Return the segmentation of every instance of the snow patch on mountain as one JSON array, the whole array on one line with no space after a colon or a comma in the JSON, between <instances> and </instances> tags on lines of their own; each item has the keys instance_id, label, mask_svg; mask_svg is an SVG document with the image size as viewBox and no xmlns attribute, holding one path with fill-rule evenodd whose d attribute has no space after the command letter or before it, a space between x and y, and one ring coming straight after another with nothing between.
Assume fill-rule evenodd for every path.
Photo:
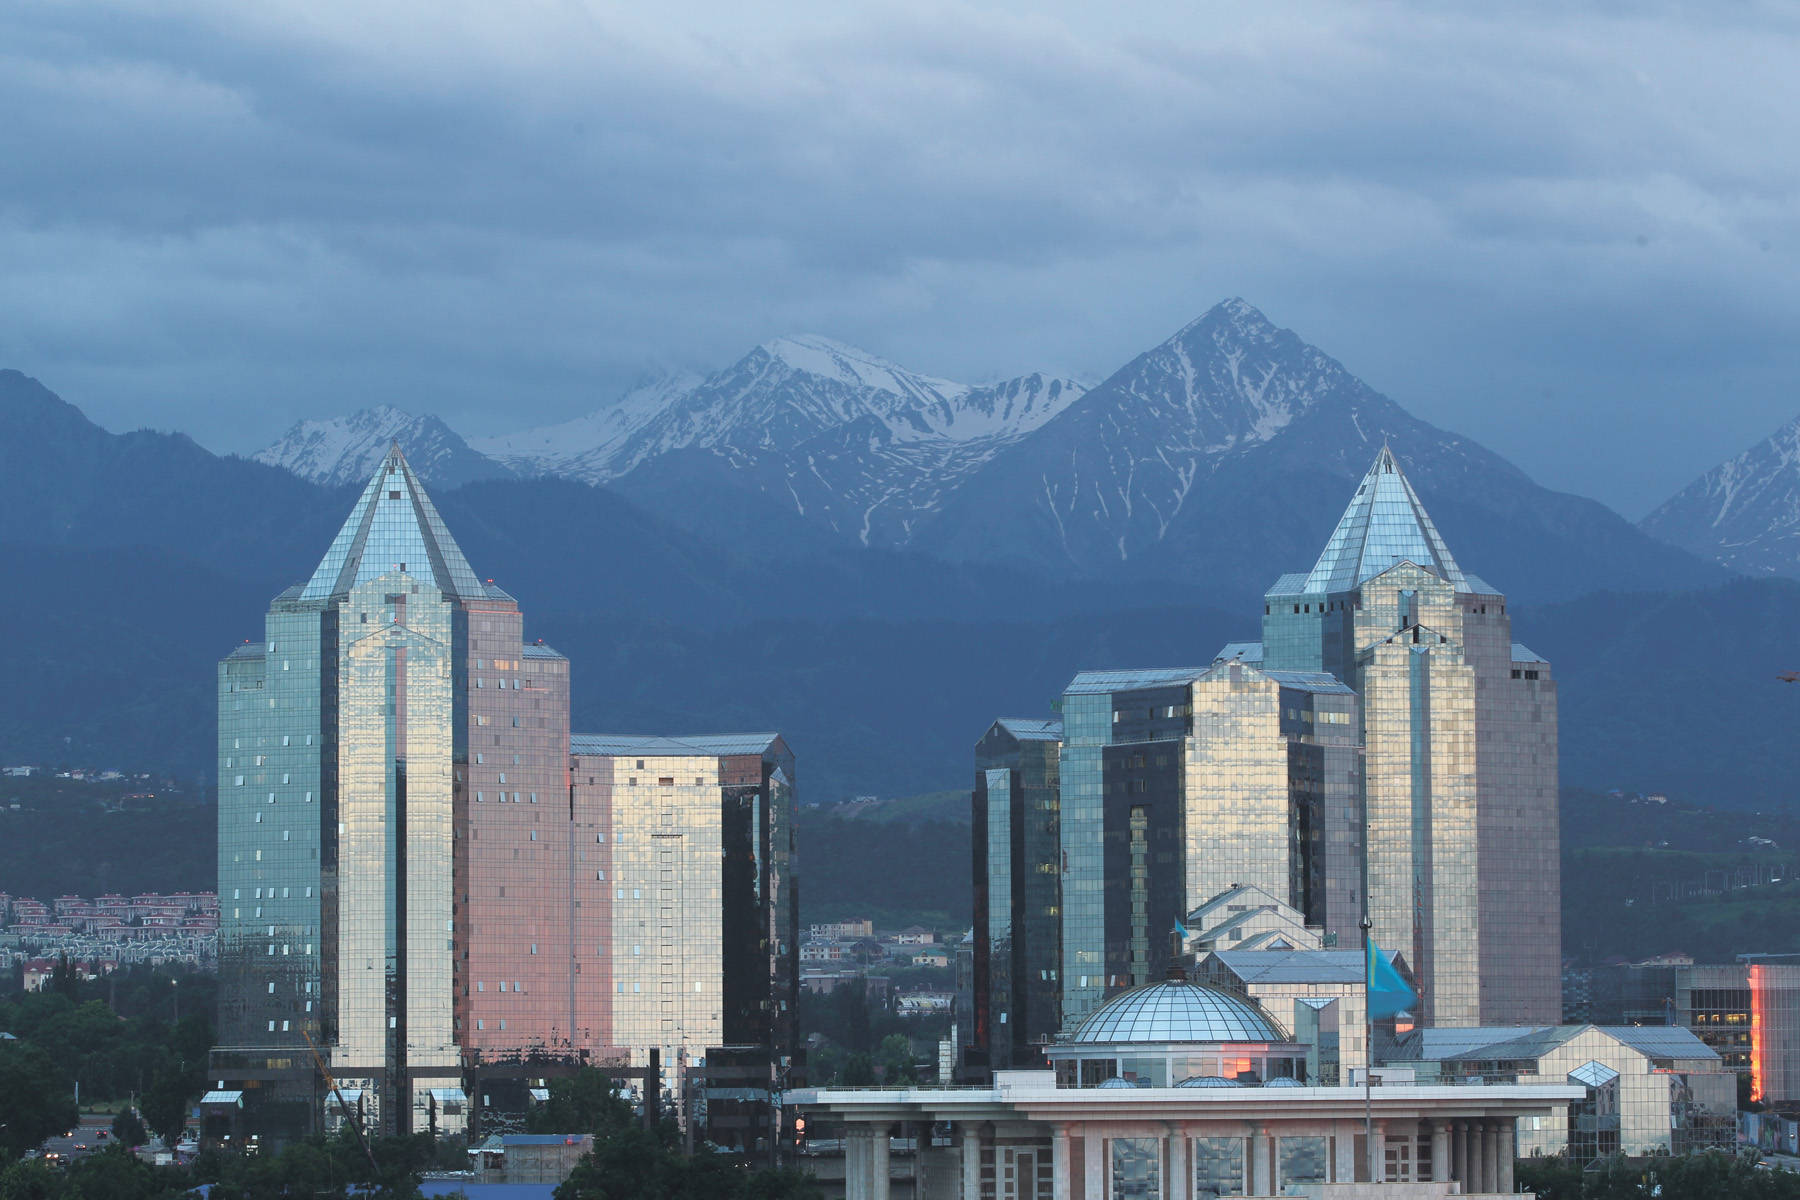
<instances>
[{"instance_id":1,"label":"snow patch on mountain","mask_svg":"<svg viewBox=\"0 0 1800 1200\"><path fill-rule=\"evenodd\" d=\"M288 430L278 441L251 456L257 461L287 469L303 478L329 486L366 483L390 445L397 441L416 471L428 482L448 488L477 479L508 476L509 470L476 452L437 416L412 414L388 405L377 405L343 417L300 421Z\"/></svg>"},{"instance_id":2,"label":"snow patch on mountain","mask_svg":"<svg viewBox=\"0 0 1800 1200\"><path fill-rule=\"evenodd\" d=\"M1750 575L1774 574L1800 577L1800 420L1799 416L1751 448L1712 469L1664 503L1640 523L1646 532Z\"/></svg>"},{"instance_id":3,"label":"snow patch on mountain","mask_svg":"<svg viewBox=\"0 0 1800 1200\"><path fill-rule=\"evenodd\" d=\"M572 478L591 483L603 482L614 474L610 467L615 450L631 435L703 382L701 374L683 371L651 378L624 394L614 404L567 421L505 435L469 439L470 446L524 475L548 474Z\"/></svg>"}]
</instances>

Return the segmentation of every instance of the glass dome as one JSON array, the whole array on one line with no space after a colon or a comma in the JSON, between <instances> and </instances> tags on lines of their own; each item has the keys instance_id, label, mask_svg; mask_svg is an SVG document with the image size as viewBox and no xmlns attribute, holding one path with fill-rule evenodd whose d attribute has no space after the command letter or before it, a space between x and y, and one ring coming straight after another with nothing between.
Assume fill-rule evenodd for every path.
<instances>
[{"instance_id":1,"label":"glass dome","mask_svg":"<svg viewBox=\"0 0 1800 1200\"><path fill-rule=\"evenodd\" d=\"M1286 1042L1288 1036L1250 1001L1221 991L1184 981L1169 980L1142 986L1115 997L1088 1016L1067 1041L1075 1044Z\"/></svg>"},{"instance_id":2,"label":"glass dome","mask_svg":"<svg viewBox=\"0 0 1800 1200\"><path fill-rule=\"evenodd\" d=\"M1285 1077L1278 1077L1267 1080L1262 1086L1269 1087L1299 1087L1304 1086L1299 1080Z\"/></svg>"},{"instance_id":3,"label":"glass dome","mask_svg":"<svg viewBox=\"0 0 1800 1200\"><path fill-rule=\"evenodd\" d=\"M1174 1086L1185 1088L1199 1088L1240 1087L1245 1086L1234 1079L1230 1079L1220 1076L1194 1076L1182 1080Z\"/></svg>"},{"instance_id":4,"label":"glass dome","mask_svg":"<svg viewBox=\"0 0 1800 1200\"><path fill-rule=\"evenodd\" d=\"M1117 1076L1113 1076L1101 1082L1098 1086L1104 1089L1135 1088L1134 1084L1123 1079Z\"/></svg>"}]
</instances>

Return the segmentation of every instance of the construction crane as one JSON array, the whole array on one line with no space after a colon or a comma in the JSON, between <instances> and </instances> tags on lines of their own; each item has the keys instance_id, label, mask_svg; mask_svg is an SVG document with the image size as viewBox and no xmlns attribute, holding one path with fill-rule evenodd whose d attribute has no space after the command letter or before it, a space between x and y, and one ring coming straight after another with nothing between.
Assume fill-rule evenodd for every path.
<instances>
[{"instance_id":1,"label":"construction crane","mask_svg":"<svg viewBox=\"0 0 1800 1200\"><path fill-rule=\"evenodd\" d=\"M318 1070L349 1119L349 1123L359 1146L367 1158L371 1168L379 1178L380 1169L361 1127L360 1117L349 1117L350 1110L337 1083L325 1065L324 1061L311 1037L303 1027L301 1031Z\"/></svg>"}]
</instances>

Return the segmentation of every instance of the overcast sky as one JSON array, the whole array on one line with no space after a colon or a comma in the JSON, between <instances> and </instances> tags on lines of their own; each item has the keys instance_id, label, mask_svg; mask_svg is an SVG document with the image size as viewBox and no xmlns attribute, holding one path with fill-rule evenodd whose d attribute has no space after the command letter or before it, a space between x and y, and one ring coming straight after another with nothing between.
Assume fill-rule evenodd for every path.
<instances>
[{"instance_id":1,"label":"overcast sky","mask_svg":"<svg viewBox=\"0 0 1800 1200\"><path fill-rule=\"evenodd\" d=\"M180 428L215 450L256 450L294 421L384 402L441 415L467 434L499 432L595 409L651 368L721 366L778 333L823 332L929 373L980 381L1042 368L1099 379L1227 295L1241 295L1419 415L1483 441L1549 485L1597 496L1633 517L1800 411L1800 10L1791 5L1416 5L1342 4L794 4L253 0L75 4L20 1L0 6L0 359L34 375L106 426Z\"/></svg>"}]
</instances>

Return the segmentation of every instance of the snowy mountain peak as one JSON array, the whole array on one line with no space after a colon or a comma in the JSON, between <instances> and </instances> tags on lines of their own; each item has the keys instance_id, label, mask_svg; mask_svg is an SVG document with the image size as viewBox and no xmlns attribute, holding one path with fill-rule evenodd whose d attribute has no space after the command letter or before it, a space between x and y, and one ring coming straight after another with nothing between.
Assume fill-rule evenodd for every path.
<instances>
[{"instance_id":1,"label":"snowy mountain peak","mask_svg":"<svg viewBox=\"0 0 1800 1200\"><path fill-rule=\"evenodd\" d=\"M610 477L610 461L617 448L640 428L698 387L705 377L689 370L647 377L611 405L572 419L511 434L469 440L471 447L523 474L554 474L596 483Z\"/></svg>"},{"instance_id":2,"label":"snowy mountain peak","mask_svg":"<svg viewBox=\"0 0 1800 1200\"><path fill-rule=\"evenodd\" d=\"M1753 447L1713 468L1655 510L1640 524L1646 532L1747 574L1776 574L1800 578L1800 417L1794 418Z\"/></svg>"},{"instance_id":3,"label":"snowy mountain peak","mask_svg":"<svg viewBox=\"0 0 1800 1200\"><path fill-rule=\"evenodd\" d=\"M438 486L456 486L475 479L507 476L511 472L474 451L436 415L415 415L384 403L342 417L297 422L278 441L253 455L257 461L287 469L304 478L329 486L364 483L392 444L398 443L421 477Z\"/></svg>"},{"instance_id":4,"label":"snowy mountain peak","mask_svg":"<svg viewBox=\"0 0 1800 1200\"><path fill-rule=\"evenodd\" d=\"M966 385L914 373L870 352L816 334L800 334L773 339L758 346L758 351L794 370L853 387L865 387L928 401L952 397L967 391Z\"/></svg>"}]
</instances>

